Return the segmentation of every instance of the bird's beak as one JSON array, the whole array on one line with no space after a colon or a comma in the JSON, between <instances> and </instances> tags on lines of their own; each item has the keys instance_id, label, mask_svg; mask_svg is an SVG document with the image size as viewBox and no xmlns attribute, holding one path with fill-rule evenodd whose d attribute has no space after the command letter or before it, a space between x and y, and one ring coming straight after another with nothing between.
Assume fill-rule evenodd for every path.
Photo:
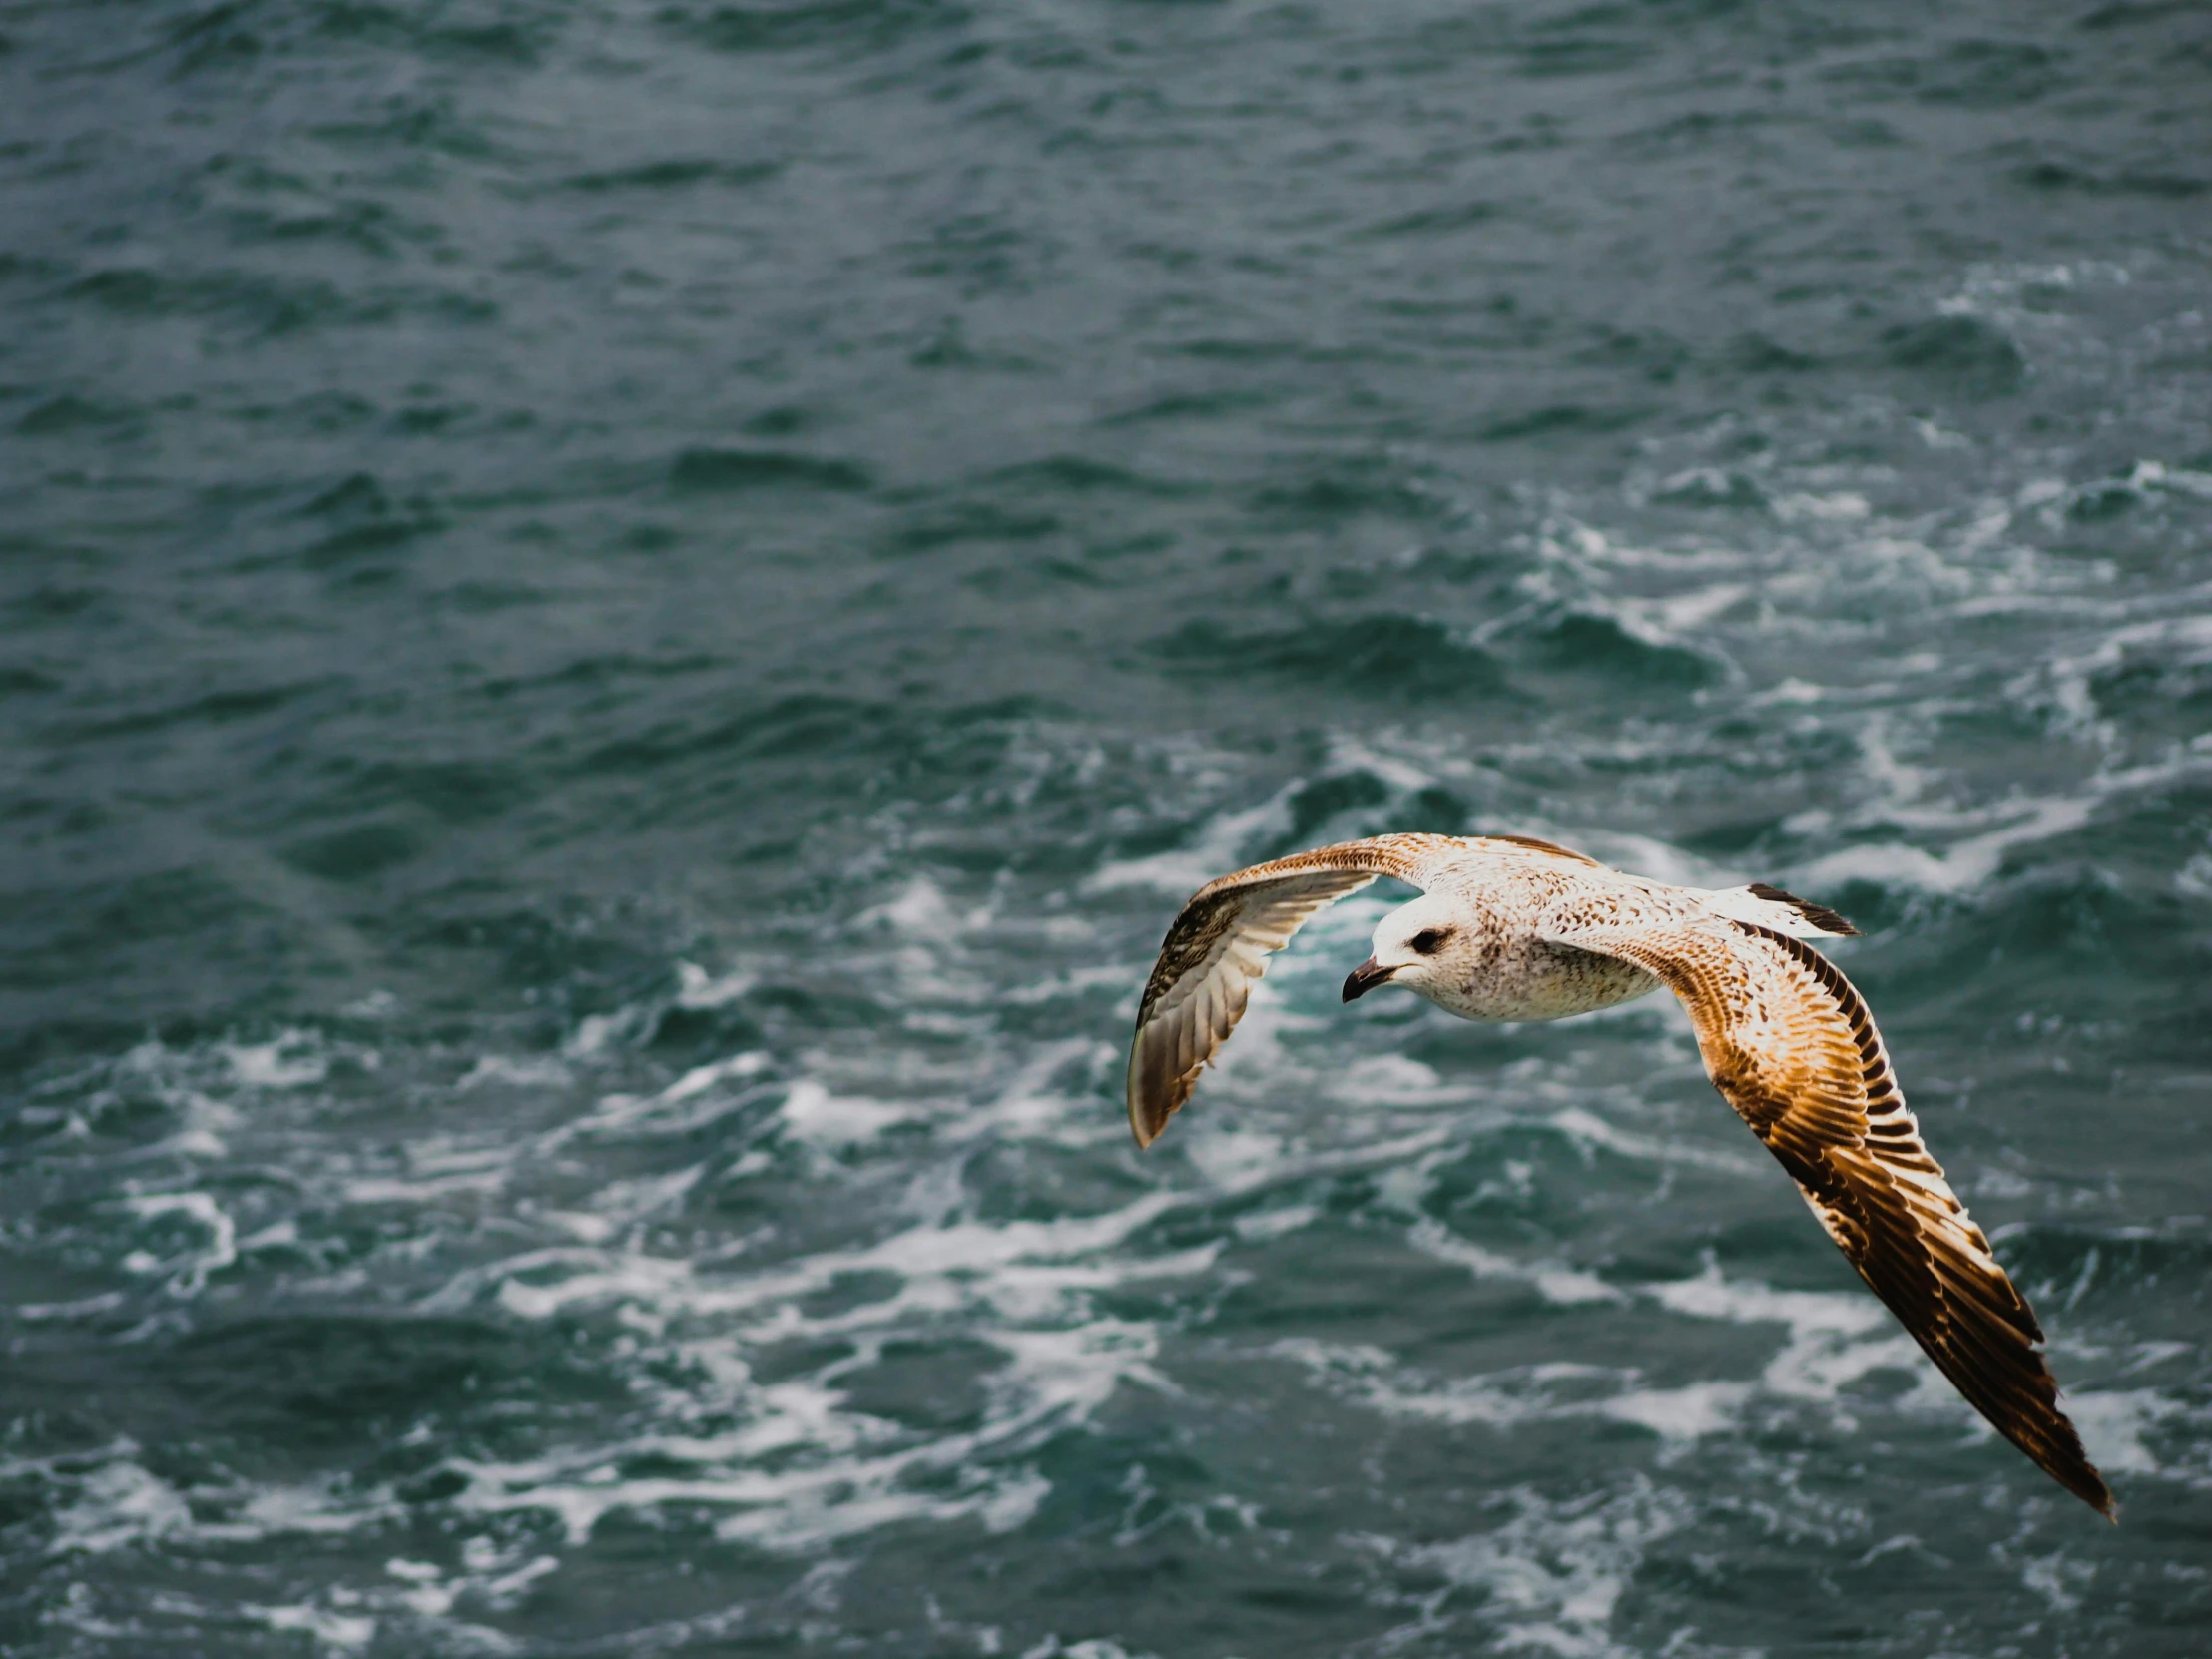
<instances>
[{"instance_id":1,"label":"bird's beak","mask_svg":"<svg viewBox=\"0 0 2212 1659\"><path fill-rule=\"evenodd\" d=\"M1390 980L1397 969L1382 966L1372 957L1353 970L1344 983L1342 1000L1346 1003L1352 1002L1378 986Z\"/></svg>"}]
</instances>

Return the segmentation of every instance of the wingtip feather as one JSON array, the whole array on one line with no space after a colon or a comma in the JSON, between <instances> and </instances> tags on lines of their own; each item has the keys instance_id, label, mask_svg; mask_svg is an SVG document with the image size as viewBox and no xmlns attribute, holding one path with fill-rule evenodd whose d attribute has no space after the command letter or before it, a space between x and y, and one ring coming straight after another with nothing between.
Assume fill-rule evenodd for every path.
<instances>
[{"instance_id":1,"label":"wingtip feather","mask_svg":"<svg viewBox=\"0 0 2212 1659\"><path fill-rule=\"evenodd\" d=\"M1746 889L1755 896L1766 901L1788 905L1806 921L1823 932L1835 936L1860 936L1861 930L1833 909L1799 897L1767 882L1754 882Z\"/></svg>"}]
</instances>

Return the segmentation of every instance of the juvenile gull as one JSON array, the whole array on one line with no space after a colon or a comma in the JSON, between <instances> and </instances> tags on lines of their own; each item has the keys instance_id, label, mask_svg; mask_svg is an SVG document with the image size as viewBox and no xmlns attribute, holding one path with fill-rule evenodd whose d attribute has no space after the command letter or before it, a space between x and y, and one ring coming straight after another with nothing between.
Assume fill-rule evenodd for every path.
<instances>
[{"instance_id":1,"label":"juvenile gull","mask_svg":"<svg viewBox=\"0 0 2212 1659\"><path fill-rule=\"evenodd\" d=\"M1553 1020L1610 1006L1668 986L1687 1008L1710 1079L1789 1173L1828 1235L1965 1399L2060 1484L2110 1518L2114 1500L2058 1404L2037 1322L1924 1145L1867 1006L1845 976L1802 939L1857 932L1837 913L1764 884L1717 891L1664 884L1614 870L1582 854L1527 836L1460 837L1406 833L1342 843L1257 865L1209 882L1188 901L1170 929L1142 997L1126 1078L1129 1118L1140 1148L1156 1140L1240 1018L1267 958L1319 910L1386 875L1423 891L1377 924L1372 953L1344 982L1347 1003L1385 983L1406 986L1450 1013L1475 1020Z\"/></svg>"}]
</instances>

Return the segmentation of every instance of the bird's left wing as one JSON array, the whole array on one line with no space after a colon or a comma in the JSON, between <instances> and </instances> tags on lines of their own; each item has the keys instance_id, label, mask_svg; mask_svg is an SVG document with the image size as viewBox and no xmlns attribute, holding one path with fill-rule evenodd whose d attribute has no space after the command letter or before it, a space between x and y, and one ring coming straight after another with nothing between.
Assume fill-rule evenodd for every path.
<instances>
[{"instance_id":1,"label":"bird's left wing","mask_svg":"<svg viewBox=\"0 0 2212 1659\"><path fill-rule=\"evenodd\" d=\"M1209 882L1186 903L1165 938L1142 997L1127 1070L1127 1101L1131 1126L1140 1147L1150 1146L1194 1090L1200 1071L1224 1043L1245 1011L1252 983L1264 975L1267 956L1284 947L1311 915L1385 875L1423 887L1430 872L1461 851L1466 843L1449 836L1407 833L1341 843L1250 867Z\"/></svg>"},{"instance_id":2,"label":"bird's left wing","mask_svg":"<svg viewBox=\"0 0 2212 1659\"><path fill-rule=\"evenodd\" d=\"M1865 1280L1967 1401L2058 1482L2109 1517L2113 1499L2056 1399L2037 1321L1921 1139L1867 1005L1838 968L1804 942L1753 923L1711 916L1614 924L1597 921L1552 930L1547 941L1629 961L1664 979L1686 1006L1711 1080L1788 1171L1826 1230Z\"/></svg>"}]
</instances>

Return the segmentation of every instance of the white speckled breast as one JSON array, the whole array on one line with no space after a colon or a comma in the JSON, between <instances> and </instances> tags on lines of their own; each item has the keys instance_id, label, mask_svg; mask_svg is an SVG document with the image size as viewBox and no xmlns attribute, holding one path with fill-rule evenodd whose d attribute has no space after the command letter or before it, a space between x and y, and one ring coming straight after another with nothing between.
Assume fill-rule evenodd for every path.
<instances>
[{"instance_id":1,"label":"white speckled breast","mask_svg":"<svg viewBox=\"0 0 2212 1659\"><path fill-rule=\"evenodd\" d=\"M1625 962L1565 946L1554 946L1523 936L1502 944L1486 963L1448 988L1417 987L1433 1002L1460 1017L1493 1021L1548 1021L1594 1011L1642 996L1662 987L1659 978Z\"/></svg>"},{"instance_id":2,"label":"white speckled breast","mask_svg":"<svg viewBox=\"0 0 2212 1659\"><path fill-rule=\"evenodd\" d=\"M1591 910L1613 917L1680 909L1644 882L1609 870L1509 864L1484 870L1482 880L1452 883L1477 922L1448 958L1455 972L1447 984L1412 986L1447 1011L1465 1018L1494 1021L1547 1021L1590 1012L1642 996L1662 987L1659 978L1623 960L1545 941L1544 935L1572 926Z\"/></svg>"}]
</instances>

